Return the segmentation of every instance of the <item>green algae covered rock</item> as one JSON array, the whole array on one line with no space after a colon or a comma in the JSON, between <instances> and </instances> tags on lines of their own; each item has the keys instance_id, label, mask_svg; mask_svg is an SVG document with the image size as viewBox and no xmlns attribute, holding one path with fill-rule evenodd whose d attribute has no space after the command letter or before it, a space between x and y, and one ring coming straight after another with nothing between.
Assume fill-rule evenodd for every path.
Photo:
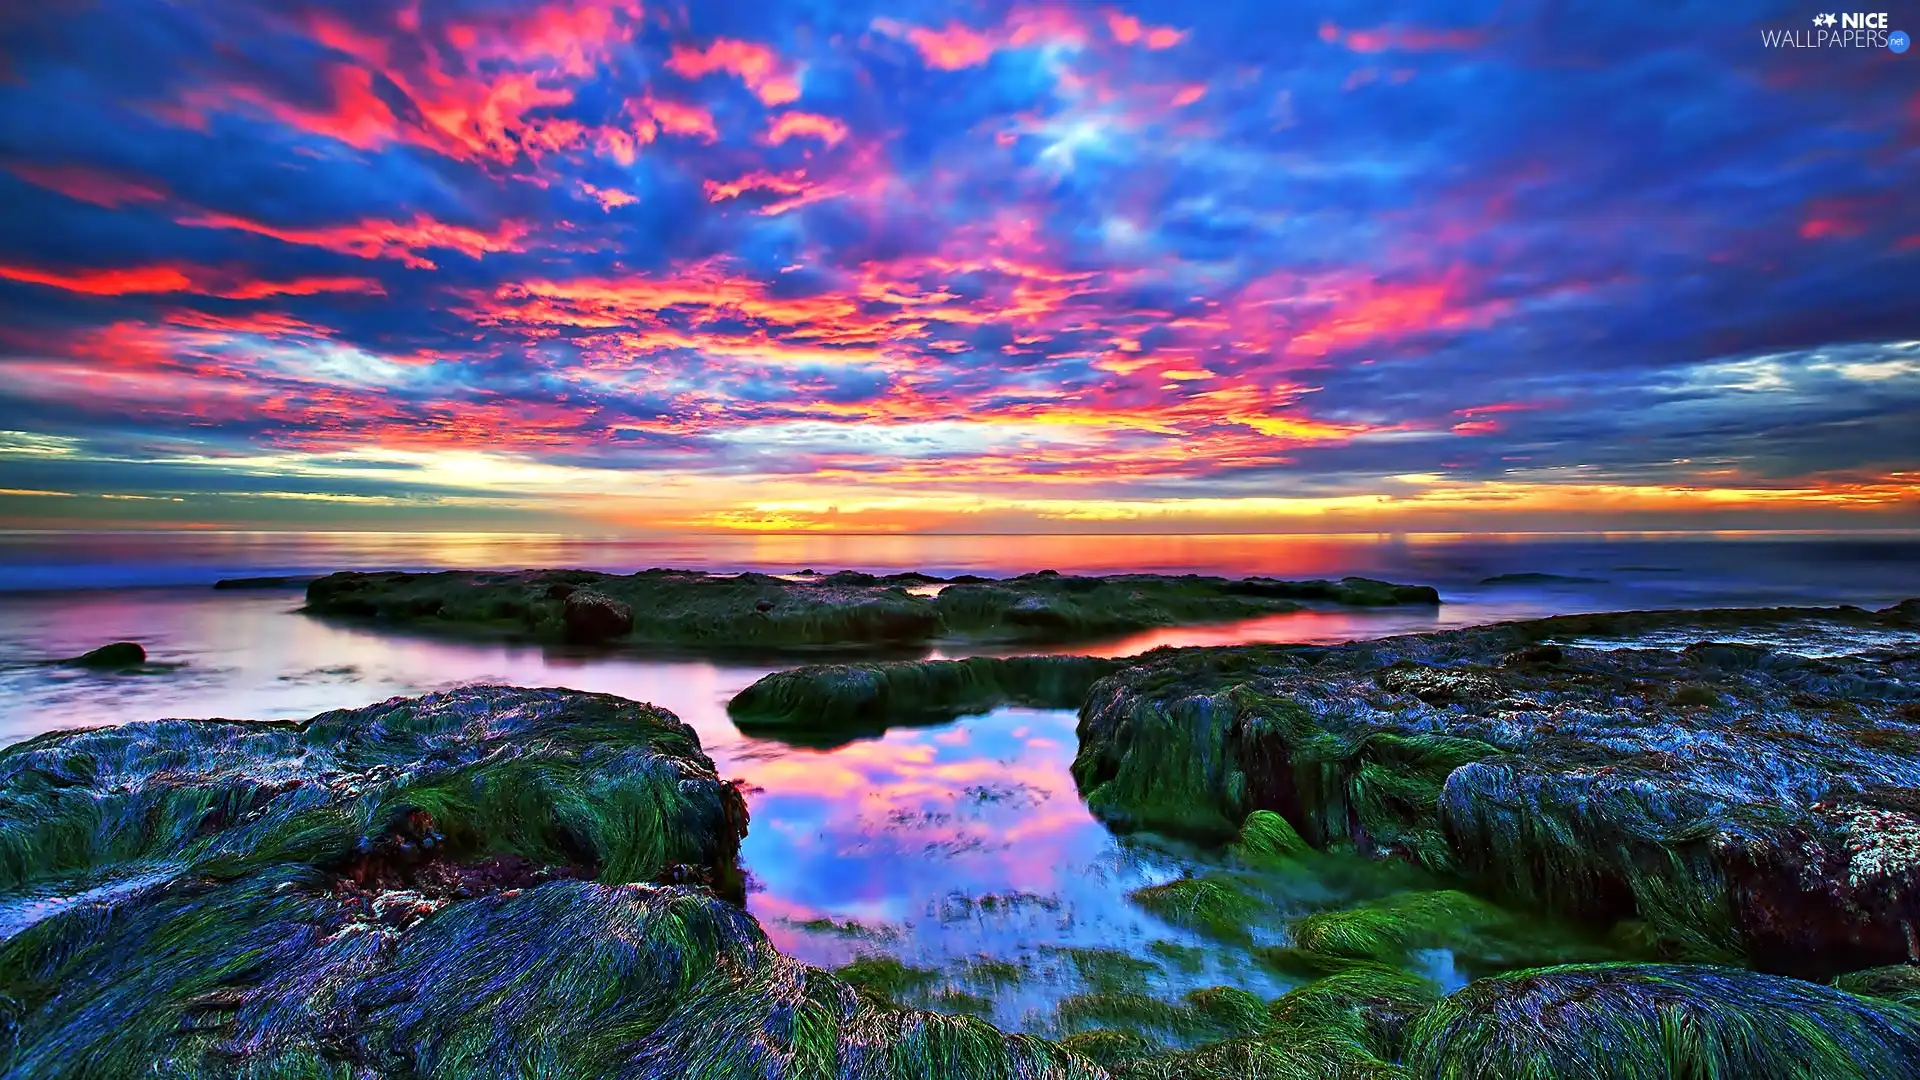
<instances>
[{"instance_id":1,"label":"green algae covered rock","mask_svg":"<svg viewBox=\"0 0 1920 1080\"><path fill-rule=\"evenodd\" d=\"M429 631L522 637L558 643L761 648L837 645L896 645L925 643L938 635L942 624L930 598L908 594L905 584L874 579L844 582L831 577L797 583L762 574L720 575L651 569L625 577L585 571L443 572L420 574L393 572L342 572L317 579L308 586L306 611L320 615L367 618Z\"/></svg>"},{"instance_id":2,"label":"green algae covered rock","mask_svg":"<svg viewBox=\"0 0 1920 1080\"><path fill-rule=\"evenodd\" d=\"M42 1077L540 1077L905 1077L1101 1079L1099 1068L1050 1042L1001 1032L976 1019L885 1007L843 980L782 957L739 905L734 856L747 819L736 788L717 779L691 731L665 711L601 695L481 686L290 722L168 721L45 736L0 752L0 1075Z\"/></svg>"},{"instance_id":3,"label":"green algae covered rock","mask_svg":"<svg viewBox=\"0 0 1920 1080\"><path fill-rule=\"evenodd\" d=\"M1278 813L1308 845L1404 859L1522 908L1538 907L1602 924L1634 919L1646 927L1651 946L1675 957L1729 961L1818 978L1909 957L1909 926L1920 924L1920 651L1903 608L1641 613L1570 617L1328 647L1266 647L1162 651L1097 684L1082 709L1074 777L1093 810L1112 824L1230 839L1252 812ZM1833 638L1832 655L1808 657L1736 640L1666 648L1626 648L1599 639L1610 633L1684 641L1739 628L1806 643Z\"/></svg>"},{"instance_id":4,"label":"green algae covered rock","mask_svg":"<svg viewBox=\"0 0 1920 1080\"><path fill-rule=\"evenodd\" d=\"M1086 640L1163 626L1227 621L1298 610L1307 602L1361 606L1438 603L1434 589L1355 578L1309 582L1145 574L1080 577L1044 572L994 582L971 578L949 582L922 574L722 575L655 569L626 576L570 570L510 572L341 572L310 582L306 610L316 615L369 619L431 631L576 643L759 649L907 647L941 641L1028 643Z\"/></svg>"},{"instance_id":5,"label":"green algae covered rock","mask_svg":"<svg viewBox=\"0 0 1920 1080\"><path fill-rule=\"evenodd\" d=\"M747 817L738 790L718 779L691 729L663 710L605 695L498 687L474 687L287 722L168 720L45 735L0 750L0 890L60 879L165 871L232 878L264 864L290 862L347 869L365 864L402 874L409 863L506 855L616 881L650 881L674 869L729 876Z\"/></svg>"},{"instance_id":6,"label":"green algae covered rock","mask_svg":"<svg viewBox=\"0 0 1920 1080\"><path fill-rule=\"evenodd\" d=\"M1554 1080L1577 1077L1605 1080L1906 1080L1920 1076L1920 1012L1811 983L1735 969L1706 966L1608 964L1568 966L1517 972L1477 981L1446 998L1416 1022L1407 1037L1405 1064L1412 1075L1440 1080Z\"/></svg>"},{"instance_id":7,"label":"green algae covered rock","mask_svg":"<svg viewBox=\"0 0 1920 1080\"><path fill-rule=\"evenodd\" d=\"M1124 667L1125 661L1073 656L1034 656L872 664L811 665L768 675L741 691L728 704L729 714L743 731L788 736L813 733L844 737L882 732L891 722L939 722L1009 704L1041 708L1076 708L1095 681Z\"/></svg>"}]
</instances>

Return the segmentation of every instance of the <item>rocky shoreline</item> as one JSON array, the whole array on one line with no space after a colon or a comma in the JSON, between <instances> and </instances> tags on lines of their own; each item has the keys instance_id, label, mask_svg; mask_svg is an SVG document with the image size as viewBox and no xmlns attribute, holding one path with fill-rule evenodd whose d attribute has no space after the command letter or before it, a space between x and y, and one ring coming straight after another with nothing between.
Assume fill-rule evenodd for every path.
<instances>
[{"instance_id":1,"label":"rocky shoreline","mask_svg":"<svg viewBox=\"0 0 1920 1080\"><path fill-rule=\"evenodd\" d=\"M341 572L308 584L306 612L445 633L504 636L555 643L700 647L716 649L900 647L948 642L1037 644L1082 641L1158 627L1228 621L1302 610L1312 603L1365 607L1439 604L1435 589L1349 577L1335 582L1142 574L1074 577L1047 571L998 580L967 576L948 579L913 573L879 576L857 572L719 575L677 570L650 570L624 576L585 571L547 570L508 572Z\"/></svg>"},{"instance_id":2,"label":"rocky shoreline","mask_svg":"<svg viewBox=\"0 0 1920 1080\"><path fill-rule=\"evenodd\" d=\"M1362 859L1440 883L1293 920L1267 962L1311 977L1271 1002L1226 985L1158 1004L1115 985L1075 1006L1097 1024L1055 1042L893 1000L885 970L823 972L779 954L744 908L736 860L747 808L680 721L653 706L571 691L478 686L289 722L167 720L45 735L0 751L0 1073L25 1076L579 1077L1152 1078L1920 1077L1920 601L1887 608L1614 613L1514 623L1340 645L1164 649L1119 661L1058 657L818 666L769 675L732 703L744 727L845 737L1012 703L1081 708L1075 782L1108 823L1219 842L1241 870L1139 890L1140 906L1224 940L1263 915L1244 882L1304 859ZM1473 960L1476 978L1448 996L1405 967L1409 954L1437 947ZM1512 912L1548 910L1591 933L1590 949L1536 941ZM1176 1046L1149 1035L1170 1025L1193 1034ZM397 601L406 580L367 593ZM511 591L546 586L509 574Z\"/></svg>"}]
</instances>

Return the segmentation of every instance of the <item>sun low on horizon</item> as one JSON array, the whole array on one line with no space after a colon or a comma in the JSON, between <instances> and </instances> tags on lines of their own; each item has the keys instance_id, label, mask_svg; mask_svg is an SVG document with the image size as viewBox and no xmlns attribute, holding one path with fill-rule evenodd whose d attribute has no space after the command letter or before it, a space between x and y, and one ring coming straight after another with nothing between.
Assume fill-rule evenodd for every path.
<instances>
[{"instance_id":1,"label":"sun low on horizon","mask_svg":"<svg viewBox=\"0 0 1920 1080\"><path fill-rule=\"evenodd\" d=\"M133 1L8 7L0 23L0 529L139 527L592 530L1271 532L1406 529L1915 527L1920 514L1920 58L1888 47L1785 47L1819 13L1790 4L1553 6L1488 3L755 3Z\"/></svg>"}]
</instances>

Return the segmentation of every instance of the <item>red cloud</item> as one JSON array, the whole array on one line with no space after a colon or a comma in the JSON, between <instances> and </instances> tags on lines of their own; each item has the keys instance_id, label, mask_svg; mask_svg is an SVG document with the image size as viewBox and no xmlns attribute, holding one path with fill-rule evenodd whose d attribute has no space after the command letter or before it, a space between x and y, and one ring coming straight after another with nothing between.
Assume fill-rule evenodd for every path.
<instances>
[{"instance_id":1,"label":"red cloud","mask_svg":"<svg viewBox=\"0 0 1920 1080\"><path fill-rule=\"evenodd\" d=\"M1341 44L1355 52L1376 53L1389 50L1418 51L1466 50L1476 48L1485 41L1484 33L1468 30L1449 30L1415 27L1385 27L1343 30L1333 22L1323 22L1318 30L1322 41Z\"/></svg>"},{"instance_id":2,"label":"red cloud","mask_svg":"<svg viewBox=\"0 0 1920 1080\"><path fill-rule=\"evenodd\" d=\"M957 70L985 63L996 50L994 39L955 22L940 30L915 27L908 30L906 36L919 52L927 66L942 70Z\"/></svg>"},{"instance_id":3,"label":"red cloud","mask_svg":"<svg viewBox=\"0 0 1920 1080\"><path fill-rule=\"evenodd\" d=\"M0 265L0 278L35 284L92 295L111 296L146 293L186 292L192 290L192 282L180 269L165 266L125 269L82 270L69 273L38 270L26 267Z\"/></svg>"},{"instance_id":4,"label":"red cloud","mask_svg":"<svg viewBox=\"0 0 1920 1080\"><path fill-rule=\"evenodd\" d=\"M1110 32L1117 42L1128 45L1138 43L1155 50L1170 48L1184 40L1186 32L1170 27L1154 27L1143 24L1138 18L1118 12L1108 12L1107 23Z\"/></svg>"},{"instance_id":5,"label":"red cloud","mask_svg":"<svg viewBox=\"0 0 1920 1080\"><path fill-rule=\"evenodd\" d=\"M1334 287L1337 297L1326 313L1304 318L1302 328L1286 343L1285 354L1292 356L1318 356L1372 340L1393 338L1414 333L1482 324L1500 310L1500 305L1460 306L1454 275L1433 282L1407 285L1375 285L1370 282Z\"/></svg>"},{"instance_id":6,"label":"red cloud","mask_svg":"<svg viewBox=\"0 0 1920 1080\"><path fill-rule=\"evenodd\" d=\"M518 222L506 221L492 233L440 222L419 213L409 223L368 219L352 224L306 228L280 227L228 214L212 212L180 219L180 224L197 227L239 230L274 238L292 244L317 247L368 259L393 258L414 269L436 269L436 263L418 253L418 249L441 249L457 251L477 259L489 253L524 250L519 243L528 230Z\"/></svg>"},{"instance_id":7,"label":"red cloud","mask_svg":"<svg viewBox=\"0 0 1920 1080\"><path fill-rule=\"evenodd\" d=\"M46 286L89 295L112 296L144 294L191 293L237 300L259 299L283 295L312 295L328 292L364 292L384 295L384 287L377 280L355 277L310 277L281 282L257 280L232 280L232 275L208 268L192 266L161 266L95 269L64 272L0 264L0 278Z\"/></svg>"},{"instance_id":8,"label":"red cloud","mask_svg":"<svg viewBox=\"0 0 1920 1080\"><path fill-rule=\"evenodd\" d=\"M598 203L604 211L610 212L618 207L638 203L638 198L630 193L616 189L600 188L582 181L580 185L583 193Z\"/></svg>"},{"instance_id":9,"label":"red cloud","mask_svg":"<svg viewBox=\"0 0 1920 1080\"><path fill-rule=\"evenodd\" d=\"M676 44L667 65L669 69L688 79L697 79L717 71L735 75L768 106L787 104L800 98L800 90L791 68L765 45L721 37L702 50Z\"/></svg>"},{"instance_id":10,"label":"red cloud","mask_svg":"<svg viewBox=\"0 0 1920 1080\"><path fill-rule=\"evenodd\" d=\"M777 145L797 137L809 137L818 138L829 146L836 145L847 137L848 129L843 122L835 118L806 112L790 111L776 116L765 135L765 142Z\"/></svg>"},{"instance_id":11,"label":"red cloud","mask_svg":"<svg viewBox=\"0 0 1920 1080\"><path fill-rule=\"evenodd\" d=\"M7 170L24 181L80 201L111 209L129 203L160 201L169 197L166 188L156 181L124 178L83 166L15 162L5 166Z\"/></svg>"},{"instance_id":12,"label":"red cloud","mask_svg":"<svg viewBox=\"0 0 1920 1080\"><path fill-rule=\"evenodd\" d=\"M661 133L698 138L709 143L720 137L712 114L703 106L649 98L641 104Z\"/></svg>"}]
</instances>

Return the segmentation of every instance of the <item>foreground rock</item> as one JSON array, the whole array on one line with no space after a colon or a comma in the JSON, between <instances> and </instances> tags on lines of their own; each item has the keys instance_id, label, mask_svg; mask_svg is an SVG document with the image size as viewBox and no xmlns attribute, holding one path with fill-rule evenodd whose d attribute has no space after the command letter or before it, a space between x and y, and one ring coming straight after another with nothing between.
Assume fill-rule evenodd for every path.
<instances>
[{"instance_id":1,"label":"foreground rock","mask_svg":"<svg viewBox=\"0 0 1920 1080\"><path fill-rule=\"evenodd\" d=\"M655 707L573 691L476 687L291 722L165 721L42 736L0 754L0 1076L64 1078L139 1076L249 1080L266 1077L764 1078L768 1080L1242 1080L1246 1077L1474 1077L1532 1080L1545 1076L1911 1077L1920 1052L1920 1015L1896 1000L1736 971L1691 966L1593 965L1501 974L1439 1000L1432 984L1380 961L1415 948L1507 939L1500 914L1457 893L1405 894L1343 917L1321 912L1301 921L1294 939L1336 969L1269 1003L1232 986L1189 993L1173 1019L1215 1040L1171 1051L1130 1030L1088 1030L1060 1043L1004 1033L977 1019L893 1006L872 988L783 957L742 907L734 859L748 821L737 789L719 780L688 727ZM1276 814L1253 814L1236 847L1253 861L1313 857ZM1866 972L1862 986L1899 986L1899 977Z\"/></svg>"},{"instance_id":2,"label":"foreground rock","mask_svg":"<svg viewBox=\"0 0 1920 1080\"><path fill-rule=\"evenodd\" d=\"M1336 582L1156 575L1066 576L1048 571L1000 581L938 579L914 573L882 577L848 572L785 578L761 574L727 576L651 569L625 577L584 571L335 573L308 585L307 610L315 614L380 620L428 629L527 636L546 641L751 648L922 645L941 640L1036 643L1092 639L1162 626L1225 621L1300 610L1309 602L1362 606L1439 603L1434 589L1352 578Z\"/></svg>"},{"instance_id":3,"label":"foreground rock","mask_svg":"<svg viewBox=\"0 0 1920 1080\"><path fill-rule=\"evenodd\" d=\"M1117 825L1226 836L1253 810L1276 810L1313 846L1403 858L1503 899L1609 924L1671 956L1743 960L1763 969L1820 977L1920 956L1920 646L1914 601L1875 614L1855 609L1790 609L1579 616L1337 646L1181 650L1155 654L1096 685L1082 711L1075 777L1094 811ZM1610 648L1596 637L1652 634L1707 639L1742 627L1788 638L1851 637L1859 653L1811 658L1749 645L1704 642L1677 649Z\"/></svg>"},{"instance_id":4,"label":"foreground rock","mask_svg":"<svg viewBox=\"0 0 1920 1080\"><path fill-rule=\"evenodd\" d=\"M600 695L496 688L465 689L292 723L168 721L44 737L0 751L0 886L124 878L134 885L31 921L0 945L0 1075L29 1077L654 1077L658 1075L1100 1078L1098 1069L1049 1042L1001 1033L978 1020L879 1007L846 984L781 956L739 906L734 854L747 822L737 789L717 779L690 730L664 711Z\"/></svg>"}]
</instances>

